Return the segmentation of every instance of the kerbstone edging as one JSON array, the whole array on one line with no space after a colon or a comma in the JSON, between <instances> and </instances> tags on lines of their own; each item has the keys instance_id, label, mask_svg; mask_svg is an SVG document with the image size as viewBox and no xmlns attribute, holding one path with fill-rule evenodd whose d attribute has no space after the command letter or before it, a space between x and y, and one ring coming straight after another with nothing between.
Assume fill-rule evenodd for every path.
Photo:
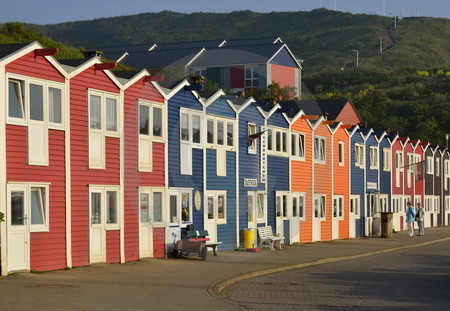
<instances>
[{"instance_id":1,"label":"kerbstone edging","mask_svg":"<svg viewBox=\"0 0 450 311\"><path fill-rule=\"evenodd\" d=\"M255 277L275 273L296 269L336 262L343 261L365 257L385 253L406 249L411 248L425 246L450 240L450 237L446 237L430 241L414 244L400 246L359 254L343 256L333 257L315 260L307 262L284 266L269 268L247 273L212 283L208 288L208 292L213 296L220 296L225 289L236 282Z\"/></svg>"}]
</instances>

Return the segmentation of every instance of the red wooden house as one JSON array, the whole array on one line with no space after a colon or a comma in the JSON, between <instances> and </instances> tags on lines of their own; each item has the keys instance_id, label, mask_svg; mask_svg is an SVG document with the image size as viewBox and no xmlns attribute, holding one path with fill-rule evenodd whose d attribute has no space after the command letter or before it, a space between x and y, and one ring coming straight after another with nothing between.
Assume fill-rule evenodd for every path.
<instances>
[{"instance_id":1,"label":"red wooden house","mask_svg":"<svg viewBox=\"0 0 450 311\"><path fill-rule=\"evenodd\" d=\"M0 211L5 215L6 225L1 225L1 260L2 274L20 270L52 270L66 267L68 260L66 249L68 234L66 230L67 210L67 188L64 180L68 174L67 133L69 125L64 113L67 108L67 79L64 70L52 56L57 53L57 49L44 49L38 42L27 44L8 44L0 46L0 86L1 102L7 107L0 109Z\"/></svg>"},{"instance_id":2,"label":"red wooden house","mask_svg":"<svg viewBox=\"0 0 450 311\"><path fill-rule=\"evenodd\" d=\"M164 94L154 81L158 76L152 77L145 69L141 71L117 71L113 72L122 84L124 92L124 109L123 113L124 125L124 248L125 261L135 260L146 257L165 257L165 243L164 214L166 178L166 163L165 159L166 149L166 124L165 119L166 111Z\"/></svg>"},{"instance_id":3,"label":"red wooden house","mask_svg":"<svg viewBox=\"0 0 450 311\"><path fill-rule=\"evenodd\" d=\"M95 57L76 60L60 60L69 73L70 87L70 107L68 111L70 118L69 131L70 147L70 176L67 180L71 190L70 197L70 214L68 224L70 228L70 238L67 246L71 255L72 262L68 266L81 266L99 262L124 262L123 228L124 224L123 202L122 172L124 155L124 141L121 136L123 125L123 99L119 82L109 70L114 68L116 64L105 64Z\"/></svg>"},{"instance_id":4,"label":"red wooden house","mask_svg":"<svg viewBox=\"0 0 450 311\"><path fill-rule=\"evenodd\" d=\"M404 230L405 226L405 216L406 208L408 200L412 200L411 195L405 196L405 181L408 181L405 177L408 169L405 165L405 146L407 145L409 138L398 138L392 145L391 151L392 161L393 164L391 169L392 179L392 199L393 221L393 229L398 231Z\"/></svg>"}]
</instances>

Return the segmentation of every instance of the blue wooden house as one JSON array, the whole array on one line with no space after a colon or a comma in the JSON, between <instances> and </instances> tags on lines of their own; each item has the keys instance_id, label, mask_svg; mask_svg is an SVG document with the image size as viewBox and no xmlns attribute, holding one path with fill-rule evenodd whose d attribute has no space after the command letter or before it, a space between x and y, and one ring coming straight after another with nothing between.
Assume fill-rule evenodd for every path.
<instances>
[{"instance_id":1,"label":"blue wooden house","mask_svg":"<svg viewBox=\"0 0 450 311\"><path fill-rule=\"evenodd\" d=\"M291 145L290 124L280 105L268 103L263 108L266 119L266 125L265 140L260 141L266 146L267 154L266 160L268 173L267 176L267 222L274 230L278 234L285 237L285 243L299 242L299 228L298 215L293 215L292 206L292 201L290 193L290 157Z\"/></svg>"},{"instance_id":2,"label":"blue wooden house","mask_svg":"<svg viewBox=\"0 0 450 311\"><path fill-rule=\"evenodd\" d=\"M267 222L267 195L266 191L267 175L267 166L265 163L266 151L262 140L266 137L262 134L265 124L265 117L263 111L252 97L248 98L243 98L239 97L231 101L238 113L237 119L238 133L238 168L237 172L238 194L238 204L239 208L238 219L238 245L243 241L243 232L246 228L255 230L259 226L264 226ZM255 231L255 238L254 243L256 248L257 235Z\"/></svg>"},{"instance_id":3,"label":"blue wooden house","mask_svg":"<svg viewBox=\"0 0 450 311\"><path fill-rule=\"evenodd\" d=\"M237 152L238 148L237 129L237 121L236 123L237 111L232 103L230 103L221 89L210 96L205 100L206 112L206 158L206 183L204 213L204 227L208 232L211 241L219 241L223 243L220 247L221 250L229 250L237 248L237 238L238 234L237 225L238 204L237 203L237 182L236 178L237 168ZM204 95L201 91L199 95Z\"/></svg>"},{"instance_id":4,"label":"blue wooden house","mask_svg":"<svg viewBox=\"0 0 450 311\"><path fill-rule=\"evenodd\" d=\"M204 202L203 198L204 190L204 137L206 133L204 128L205 108L205 103L195 90L195 86L192 86L185 80L174 85L168 85L162 82L162 86L172 88L167 91L167 109L168 133L167 137L168 149L168 202L166 240L166 250L169 254L173 248L173 244L182 237L188 224L194 224L197 229L203 229L204 223L204 215L203 210Z\"/></svg>"}]
</instances>

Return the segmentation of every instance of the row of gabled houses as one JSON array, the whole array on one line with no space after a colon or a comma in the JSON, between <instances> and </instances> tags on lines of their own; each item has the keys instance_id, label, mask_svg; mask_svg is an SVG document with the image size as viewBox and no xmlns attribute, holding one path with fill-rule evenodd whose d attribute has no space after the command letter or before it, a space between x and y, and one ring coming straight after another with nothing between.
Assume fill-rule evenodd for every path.
<instances>
[{"instance_id":1,"label":"row of gabled houses","mask_svg":"<svg viewBox=\"0 0 450 311\"><path fill-rule=\"evenodd\" d=\"M222 91L206 92L185 80L174 83L155 81L160 79L146 70L132 71L113 71L116 63L104 63L97 57L73 60L57 60L53 57L58 50L45 48L36 43L0 45L0 144L0 210L7 220L0 225L2 274L23 270L52 270L104 262L126 262L148 257L164 257L171 253L174 242L182 237L188 224L208 231L210 240L222 242L219 250L231 250L242 245L244 230L270 224L276 233L285 237L285 243L304 243L376 235L380 229L380 212L393 212L394 229L398 231L405 227L404 215L407 201L424 204L426 212L425 226L448 225L450 220L449 199L450 158L447 150L418 141L366 128L350 101L307 101L257 102L251 97L229 96Z\"/></svg>"}]
</instances>

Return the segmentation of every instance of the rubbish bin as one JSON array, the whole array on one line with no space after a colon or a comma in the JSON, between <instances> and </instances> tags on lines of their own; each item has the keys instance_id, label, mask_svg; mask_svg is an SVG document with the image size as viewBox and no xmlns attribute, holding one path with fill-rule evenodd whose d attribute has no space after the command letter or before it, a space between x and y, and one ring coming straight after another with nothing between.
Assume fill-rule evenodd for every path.
<instances>
[{"instance_id":1,"label":"rubbish bin","mask_svg":"<svg viewBox=\"0 0 450 311\"><path fill-rule=\"evenodd\" d=\"M381 215L381 237L384 238L392 238L393 234L393 213L387 212L382 212Z\"/></svg>"},{"instance_id":2,"label":"rubbish bin","mask_svg":"<svg viewBox=\"0 0 450 311\"><path fill-rule=\"evenodd\" d=\"M254 229L250 228L245 228L244 231L244 249L247 249L255 247L254 244L254 239L255 235L254 233Z\"/></svg>"}]
</instances>

